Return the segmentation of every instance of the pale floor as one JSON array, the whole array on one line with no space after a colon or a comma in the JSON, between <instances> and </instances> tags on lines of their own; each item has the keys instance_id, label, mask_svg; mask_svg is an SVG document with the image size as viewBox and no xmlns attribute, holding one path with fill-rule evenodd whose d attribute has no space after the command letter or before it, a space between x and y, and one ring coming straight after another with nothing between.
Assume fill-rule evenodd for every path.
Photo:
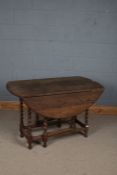
<instances>
[{"instance_id":1,"label":"pale floor","mask_svg":"<svg viewBox=\"0 0 117 175\"><path fill-rule=\"evenodd\" d=\"M85 138L79 134L61 137L54 139L49 140L47 148L44 148L40 145L34 145L32 150L28 150L27 147L26 140L19 137L18 127L19 115L18 111L0 111L0 175L116 175L117 173L117 116L98 116L90 115L90 129L88 138Z\"/></svg>"}]
</instances>

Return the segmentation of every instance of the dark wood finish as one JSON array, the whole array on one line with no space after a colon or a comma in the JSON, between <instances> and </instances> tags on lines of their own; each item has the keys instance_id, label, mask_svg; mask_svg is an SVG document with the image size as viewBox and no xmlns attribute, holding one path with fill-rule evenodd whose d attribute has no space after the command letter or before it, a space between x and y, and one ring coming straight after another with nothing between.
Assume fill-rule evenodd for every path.
<instances>
[{"instance_id":1,"label":"dark wood finish","mask_svg":"<svg viewBox=\"0 0 117 175\"><path fill-rule=\"evenodd\" d=\"M48 124L47 119L44 119L43 125L43 129L44 131L42 135L43 146L46 147L47 145L48 135L47 131L48 127Z\"/></svg>"},{"instance_id":2,"label":"dark wood finish","mask_svg":"<svg viewBox=\"0 0 117 175\"><path fill-rule=\"evenodd\" d=\"M31 109L40 115L44 116L48 118L58 118L58 119L62 118L66 118L77 115L84 111L94 104L95 100L96 100L100 93L100 91L94 91L95 90L91 91L83 92L64 94L50 95L45 96L28 98L24 98L24 102L26 105L31 107Z\"/></svg>"},{"instance_id":3,"label":"dark wood finish","mask_svg":"<svg viewBox=\"0 0 117 175\"><path fill-rule=\"evenodd\" d=\"M89 107L93 105L99 97L104 90L103 86L96 82L84 77L80 77L76 76L77 77L72 77L54 78L44 79L26 80L12 81L7 83L7 87L10 92L20 98L20 130L21 136L25 136L27 138L29 150L32 148L32 142L37 141L42 141L45 148L47 145L48 138L53 136L79 132L83 134L86 138L88 135L88 111ZM28 125L24 127L23 118L23 102L28 106ZM31 119L31 110L37 115L42 115L44 120L37 120L36 124L32 126ZM38 136L32 136L32 129L38 126L43 128L43 134ZM54 131L49 131L50 122L55 123L52 121L58 121L58 125L59 129L58 128ZM85 111L85 119L84 123L78 120L77 115ZM60 128L62 122L68 123L68 128ZM77 127L80 126L80 128Z\"/></svg>"},{"instance_id":4,"label":"dark wood finish","mask_svg":"<svg viewBox=\"0 0 117 175\"><path fill-rule=\"evenodd\" d=\"M85 112L85 137L88 137L88 127L89 129L88 120L88 109L86 109Z\"/></svg>"},{"instance_id":5,"label":"dark wood finish","mask_svg":"<svg viewBox=\"0 0 117 175\"><path fill-rule=\"evenodd\" d=\"M31 110L32 109L28 108L28 125L27 130L28 140L27 138L28 144L28 148L31 149L32 147L32 139L33 141L32 136L32 126L31 128L32 123Z\"/></svg>"},{"instance_id":6,"label":"dark wood finish","mask_svg":"<svg viewBox=\"0 0 117 175\"><path fill-rule=\"evenodd\" d=\"M7 84L7 88L10 92L16 96L24 98L25 97L34 97L46 95L66 93L77 92L86 91L96 89L103 89L103 88L99 83L84 77L77 76L73 76L74 77L51 78L45 79L22 80L14 81L9 81Z\"/></svg>"},{"instance_id":7,"label":"dark wood finish","mask_svg":"<svg viewBox=\"0 0 117 175\"><path fill-rule=\"evenodd\" d=\"M100 91L90 90L92 91L88 91L84 92L83 91L79 92L63 94L52 95L40 96L41 97L24 98L24 103L31 108L31 110L43 116L46 120L43 124L44 133L42 136L43 146L46 147L47 145L48 136L50 136L50 132L46 131L48 130L48 124L47 119L51 118L54 119L60 119L58 120L65 119L69 119L70 126L70 129L67 128L63 130L59 129L58 131L58 129L52 132L51 133L52 136L55 136L61 133L61 135L67 133L65 132L69 130L69 133L75 131L77 132L76 125L77 124L78 124L82 127L81 128L80 132L86 137L88 136L88 110L91 105L92 107L92 105L100 94ZM77 119L77 115L85 111L85 123L83 123Z\"/></svg>"},{"instance_id":8,"label":"dark wood finish","mask_svg":"<svg viewBox=\"0 0 117 175\"><path fill-rule=\"evenodd\" d=\"M20 128L19 126L20 133L20 137L23 137L24 135L22 131L23 126L24 127L23 114L24 110L23 109L23 102L22 98L19 99L20 103Z\"/></svg>"}]
</instances>

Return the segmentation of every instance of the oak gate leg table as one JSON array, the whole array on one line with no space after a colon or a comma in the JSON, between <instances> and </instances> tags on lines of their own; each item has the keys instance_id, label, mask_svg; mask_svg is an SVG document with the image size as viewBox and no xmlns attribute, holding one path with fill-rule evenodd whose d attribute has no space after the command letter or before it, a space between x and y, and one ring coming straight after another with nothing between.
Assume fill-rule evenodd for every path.
<instances>
[{"instance_id":1,"label":"oak gate leg table","mask_svg":"<svg viewBox=\"0 0 117 175\"><path fill-rule=\"evenodd\" d=\"M23 80L11 81L7 83L7 89L13 94L19 98L20 102L20 133L21 137L25 136L28 142L29 148L30 150L32 147L32 142L37 141L43 141L43 146L46 147L48 138L52 136L58 135L62 135L68 133L81 132L86 138L88 135L88 111L89 107L93 105L102 93L104 89L102 85L97 82L87 78L78 76L74 76L72 77L63 77L43 79ZM52 123L56 124L59 126L65 122L69 123L69 127L64 129L60 128L53 132L48 131L48 126ZM38 136L32 136L32 130L36 127L43 127L43 134ZM36 117L36 123L32 126L31 115L32 110L37 116L42 116L44 120L38 120L38 117ZM26 104L28 108L27 126L24 125L24 113L23 104ZM78 120L76 116L85 111L85 119L84 123ZM77 127L79 124L80 128Z\"/></svg>"}]
</instances>

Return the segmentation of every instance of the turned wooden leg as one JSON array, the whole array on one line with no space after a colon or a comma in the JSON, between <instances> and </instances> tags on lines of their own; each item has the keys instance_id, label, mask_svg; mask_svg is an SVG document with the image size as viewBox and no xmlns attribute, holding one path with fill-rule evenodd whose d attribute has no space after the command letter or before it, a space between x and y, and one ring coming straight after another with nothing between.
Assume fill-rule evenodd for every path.
<instances>
[{"instance_id":1,"label":"turned wooden leg","mask_svg":"<svg viewBox=\"0 0 117 175\"><path fill-rule=\"evenodd\" d=\"M23 102L22 98L19 99L20 103L20 124L19 128L20 132L20 137L24 137L23 130L24 126L23 117L24 110L23 112Z\"/></svg>"},{"instance_id":2,"label":"turned wooden leg","mask_svg":"<svg viewBox=\"0 0 117 175\"><path fill-rule=\"evenodd\" d=\"M29 107L28 110L28 119L27 124L28 122L27 135L28 135L27 139L28 143L28 148L31 149L32 149L32 131L31 124L32 126L31 117L31 111Z\"/></svg>"},{"instance_id":3,"label":"turned wooden leg","mask_svg":"<svg viewBox=\"0 0 117 175\"><path fill-rule=\"evenodd\" d=\"M44 119L43 126L44 131L42 136L43 146L43 147L47 147L48 136L47 135L48 124L46 119Z\"/></svg>"},{"instance_id":4,"label":"turned wooden leg","mask_svg":"<svg viewBox=\"0 0 117 175\"><path fill-rule=\"evenodd\" d=\"M88 137L88 127L89 129L88 120L88 112L89 112L87 108L85 111L85 132L84 136L87 137Z\"/></svg>"}]
</instances>

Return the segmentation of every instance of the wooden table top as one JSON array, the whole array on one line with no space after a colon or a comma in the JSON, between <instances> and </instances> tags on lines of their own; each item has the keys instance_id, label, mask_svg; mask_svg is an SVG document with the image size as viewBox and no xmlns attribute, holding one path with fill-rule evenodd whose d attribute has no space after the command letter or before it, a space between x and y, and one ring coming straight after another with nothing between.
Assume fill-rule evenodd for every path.
<instances>
[{"instance_id":1,"label":"wooden table top","mask_svg":"<svg viewBox=\"0 0 117 175\"><path fill-rule=\"evenodd\" d=\"M99 84L99 83L87 78L78 76L73 76L75 77L69 77L41 79L25 80L11 81L7 83L7 87L10 92L15 95L21 98L23 98L24 103L30 108L37 113L47 117L59 118L70 117L76 115L77 115L90 107L99 97L103 91L104 90L103 86Z\"/></svg>"},{"instance_id":2,"label":"wooden table top","mask_svg":"<svg viewBox=\"0 0 117 175\"><path fill-rule=\"evenodd\" d=\"M9 81L7 84L7 88L9 91L10 92L16 96L24 98L27 97L36 97L40 96L57 94L72 93L84 91L87 91L95 89L99 89L103 90L103 86L99 84L99 83L87 78L78 76L74 76L72 77L63 77L57 78L39 79L25 80Z\"/></svg>"}]
</instances>

